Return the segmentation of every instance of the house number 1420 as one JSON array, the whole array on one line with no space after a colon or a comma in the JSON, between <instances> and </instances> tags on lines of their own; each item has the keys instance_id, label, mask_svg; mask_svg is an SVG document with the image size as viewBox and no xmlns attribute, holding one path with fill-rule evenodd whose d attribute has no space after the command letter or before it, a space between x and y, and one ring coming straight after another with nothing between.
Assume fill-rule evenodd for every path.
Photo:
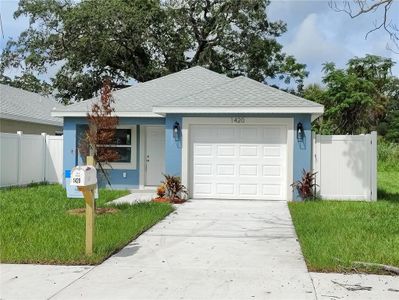
<instances>
[{"instance_id":1,"label":"house number 1420","mask_svg":"<svg viewBox=\"0 0 399 300\"><path fill-rule=\"evenodd\" d=\"M245 118L243 117L232 117L231 120L232 123L245 123Z\"/></svg>"}]
</instances>

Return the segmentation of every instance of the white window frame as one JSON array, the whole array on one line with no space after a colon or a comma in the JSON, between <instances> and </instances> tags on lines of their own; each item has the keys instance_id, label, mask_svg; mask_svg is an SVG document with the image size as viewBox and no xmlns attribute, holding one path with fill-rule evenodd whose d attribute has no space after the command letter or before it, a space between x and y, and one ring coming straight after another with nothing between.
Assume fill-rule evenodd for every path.
<instances>
[{"instance_id":1,"label":"white window frame","mask_svg":"<svg viewBox=\"0 0 399 300\"><path fill-rule=\"evenodd\" d=\"M131 131L131 145L117 145L115 144L107 145L108 147L125 148L130 147L131 149L131 161L129 162L112 162L108 164L110 165L103 165L104 169L122 169L133 170L137 169L137 147L138 149L137 140L137 125L131 125L129 126L117 126L117 129L130 129Z\"/></svg>"}]
</instances>

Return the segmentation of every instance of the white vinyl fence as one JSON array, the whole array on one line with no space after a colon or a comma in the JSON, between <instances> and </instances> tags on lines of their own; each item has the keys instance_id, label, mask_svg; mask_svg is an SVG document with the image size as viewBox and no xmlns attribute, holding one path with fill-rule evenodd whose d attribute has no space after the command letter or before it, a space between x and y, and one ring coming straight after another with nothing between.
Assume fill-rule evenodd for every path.
<instances>
[{"instance_id":1,"label":"white vinyl fence","mask_svg":"<svg viewBox=\"0 0 399 300\"><path fill-rule=\"evenodd\" d=\"M316 178L318 194L324 199L347 200L377 200L377 135L375 131L370 134L362 135L315 135L313 141L313 169L316 173Z\"/></svg>"},{"instance_id":2,"label":"white vinyl fence","mask_svg":"<svg viewBox=\"0 0 399 300\"><path fill-rule=\"evenodd\" d=\"M4 133L0 133L0 161L1 165L0 178L0 187L19 185L24 185L35 182L40 182L45 181L53 183L62 183L63 157L63 136L52 136L44 134L40 135L23 135L21 131L16 134Z\"/></svg>"}]
</instances>

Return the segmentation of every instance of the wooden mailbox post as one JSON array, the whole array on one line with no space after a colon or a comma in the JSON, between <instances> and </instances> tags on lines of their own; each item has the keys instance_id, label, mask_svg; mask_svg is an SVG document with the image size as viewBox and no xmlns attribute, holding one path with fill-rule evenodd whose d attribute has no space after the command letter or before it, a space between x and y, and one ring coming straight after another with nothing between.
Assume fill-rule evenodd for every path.
<instances>
[{"instance_id":1,"label":"wooden mailbox post","mask_svg":"<svg viewBox=\"0 0 399 300\"><path fill-rule=\"evenodd\" d=\"M82 192L85 200L86 208L86 255L91 256L93 253L94 233L95 225L95 202L94 195L97 184L97 179L96 170L94 166L94 161L87 159L88 165L84 166L78 166L73 168L71 176L71 185L77 186L78 190Z\"/></svg>"},{"instance_id":2,"label":"wooden mailbox post","mask_svg":"<svg viewBox=\"0 0 399 300\"><path fill-rule=\"evenodd\" d=\"M96 184L93 184L93 185L78 187L78 190L82 192L84 196L86 207L85 211L86 215L86 255L87 255L91 256L93 252L94 236L95 224L95 205L94 192L96 188Z\"/></svg>"}]
</instances>

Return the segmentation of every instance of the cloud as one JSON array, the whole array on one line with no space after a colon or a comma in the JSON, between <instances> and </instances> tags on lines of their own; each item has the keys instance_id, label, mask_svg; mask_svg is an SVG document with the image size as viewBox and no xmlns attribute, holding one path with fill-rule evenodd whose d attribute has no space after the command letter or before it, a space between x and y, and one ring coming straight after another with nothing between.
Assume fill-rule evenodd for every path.
<instances>
[{"instance_id":1,"label":"cloud","mask_svg":"<svg viewBox=\"0 0 399 300\"><path fill-rule=\"evenodd\" d=\"M307 64L307 69L310 73L309 77L305 80L305 85L313 82L320 83L323 75L322 70L323 63L330 61L336 63L337 67L343 68L349 59L355 56L362 57L368 54L378 55L391 58L395 61L399 61L399 56L392 52L386 49L386 45L389 40L389 36L382 30L370 35L366 41L365 37L366 33L373 27L373 21L380 16L378 12L370 15L365 15L358 18L352 19L345 13L338 13L330 8L327 1L292 1L272 1L267 14L274 20L278 19L285 20L288 26L288 30L283 36L278 39L283 46L284 51L296 57L299 62ZM393 70L393 74L399 76L399 65L396 65Z\"/></svg>"},{"instance_id":2,"label":"cloud","mask_svg":"<svg viewBox=\"0 0 399 300\"><path fill-rule=\"evenodd\" d=\"M321 30L319 17L316 13L311 13L303 20L292 40L284 46L284 51L295 56L300 62L306 63L310 72L310 76L306 79L306 83L316 82L321 83L321 77L322 65L326 62L334 62L339 65L343 65L352 55L352 53L343 47L336 43Z\"/></svg>"},{"instance_id":3,"label":"cloud","mask_svg":"<svg viewBox=\"0 0 399 300\"><path fill-rule=\"evenodd\" d=\"M329 40L326 36L320 29L318 25L318 17L315 13L310 14L304 19L292 41L286 45L284 49L289 53L295 55L298 59L311 62L332 61L342 60L342 57L348 55L347 51L342 47L337 46L334 42Z\"/></svg>"}]
</instances>

